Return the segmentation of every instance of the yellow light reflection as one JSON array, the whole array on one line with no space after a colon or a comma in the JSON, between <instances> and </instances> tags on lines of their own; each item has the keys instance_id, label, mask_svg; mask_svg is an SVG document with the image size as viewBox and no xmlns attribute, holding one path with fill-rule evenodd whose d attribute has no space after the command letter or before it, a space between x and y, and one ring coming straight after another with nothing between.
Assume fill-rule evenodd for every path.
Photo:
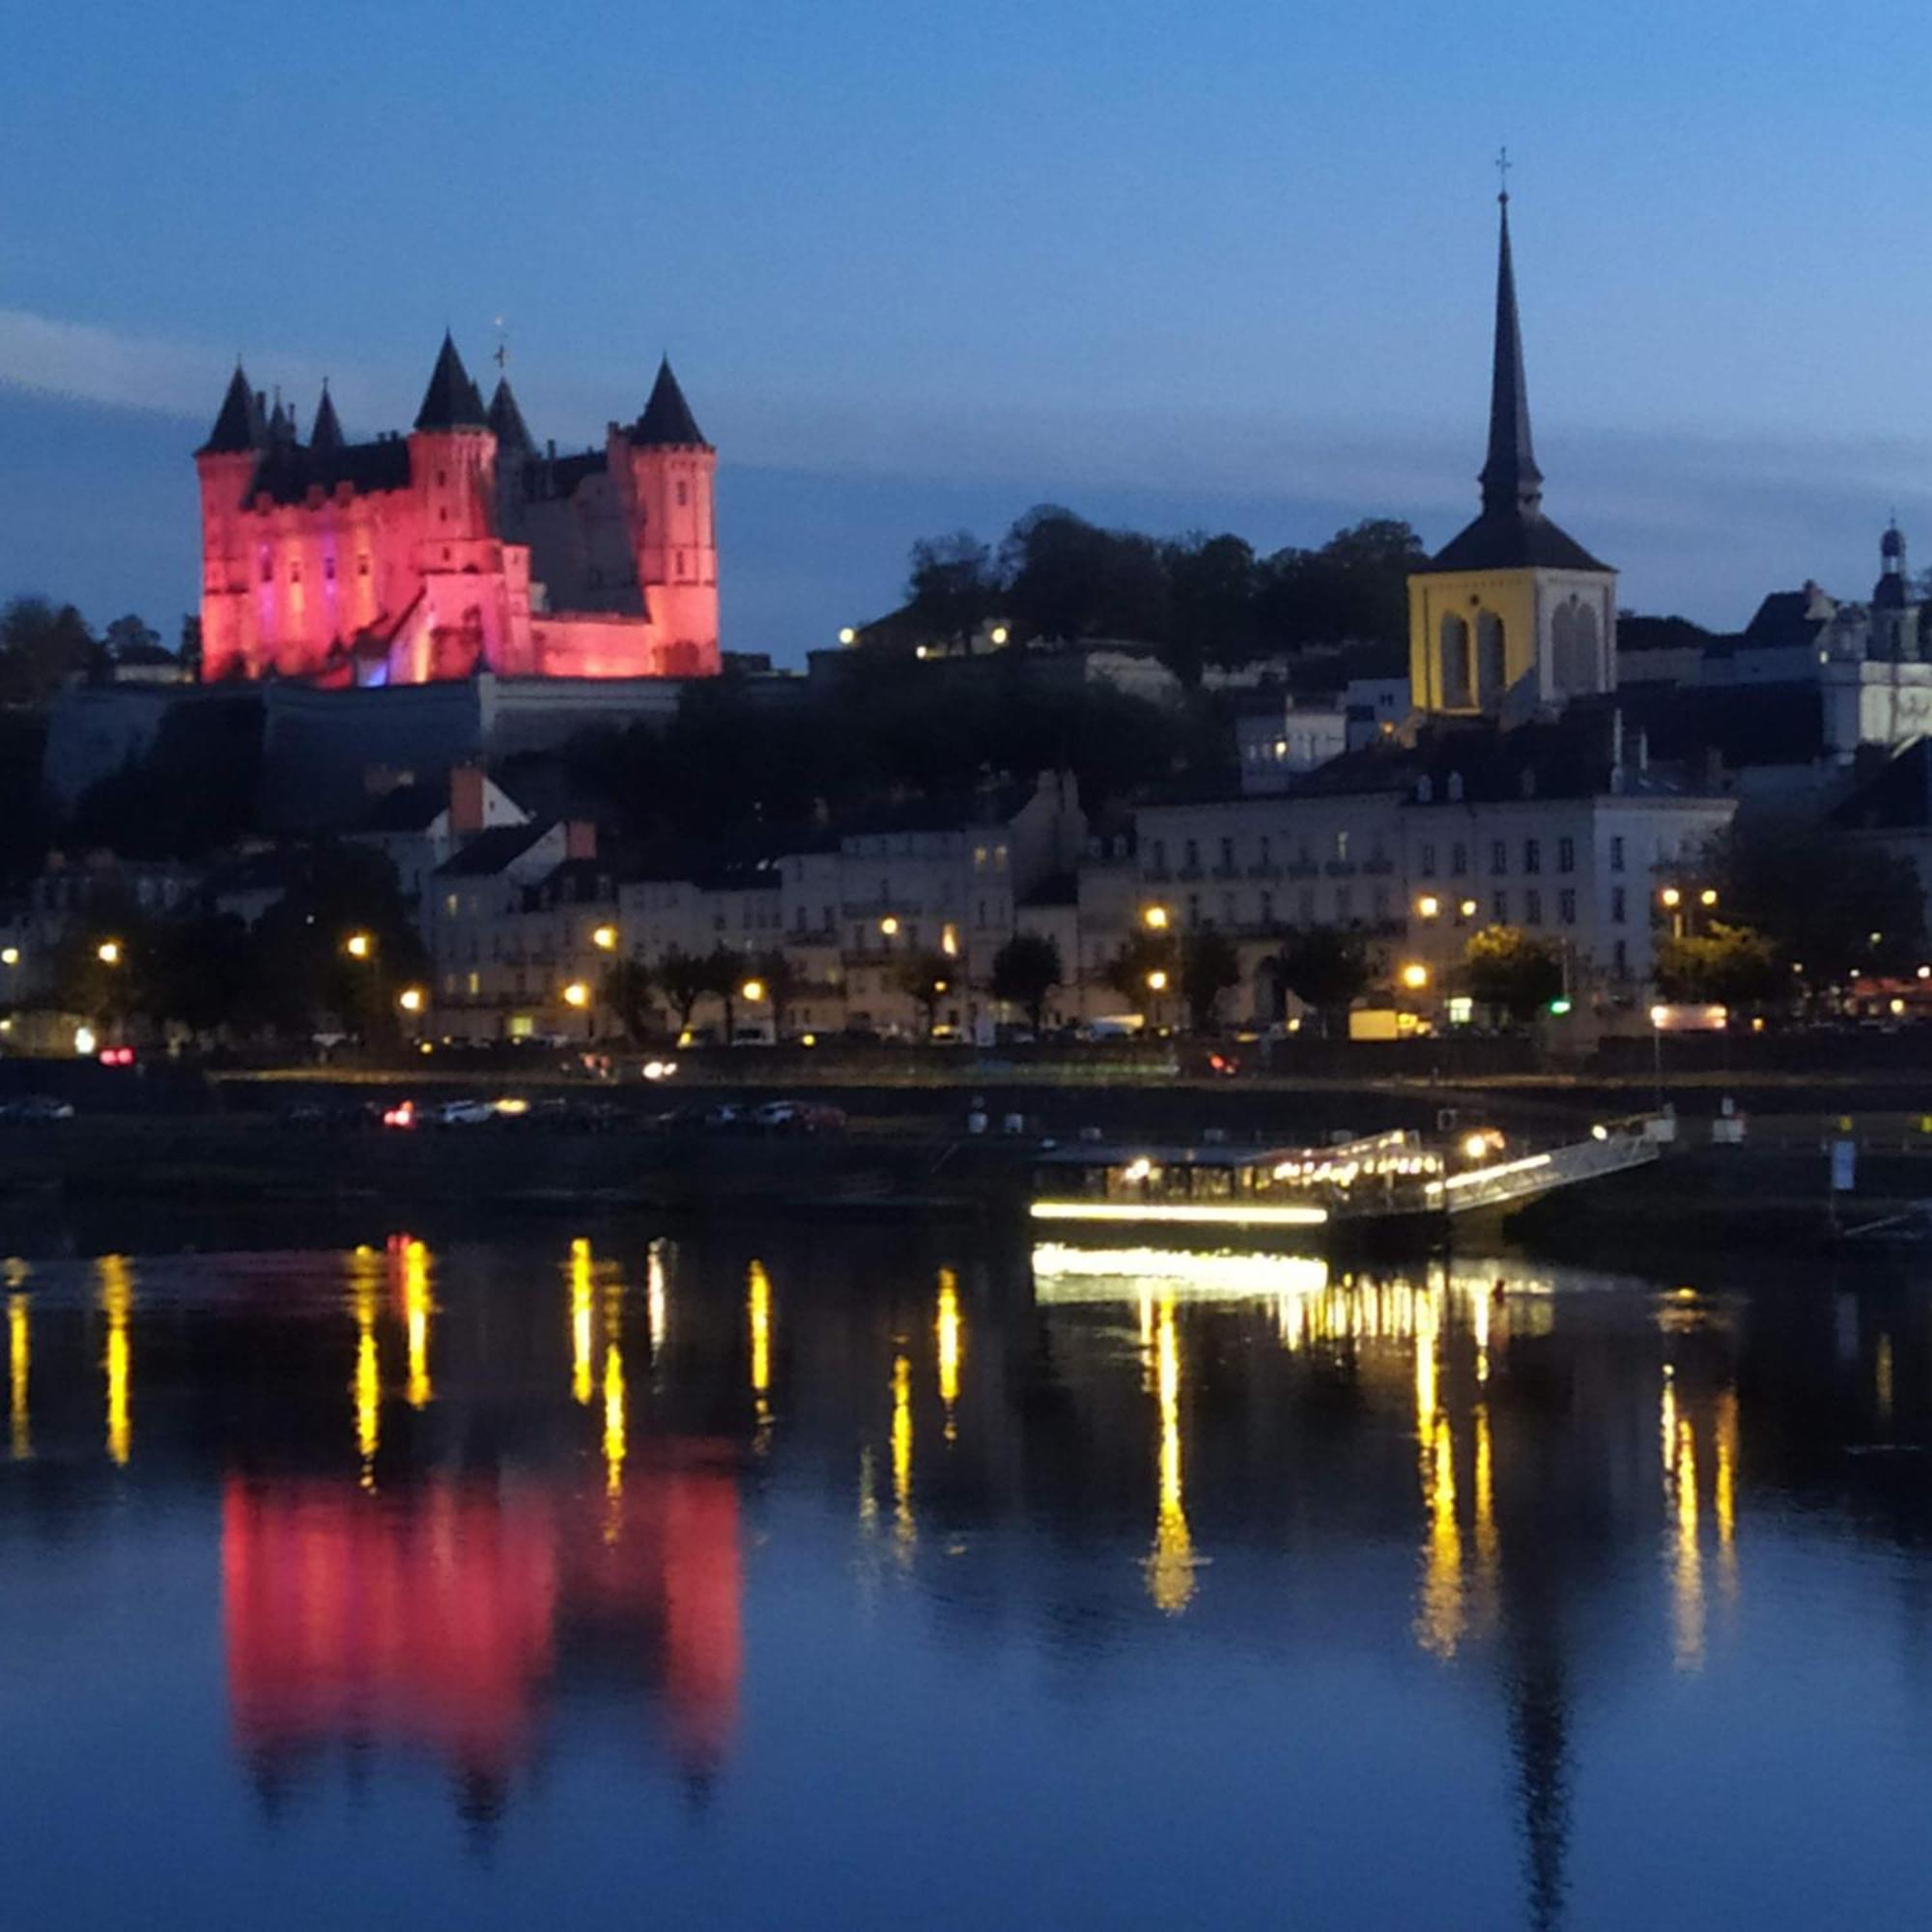
<instances>
[{"instance_id":1,"label":"yellow light reflection","mask_svg":"<svg viewBox=\"0 0 1932 1932\"><path fill-rule=\"evenodd\" d=\"M1718 1400L1716 1423L1716 1463L1714 1492L1714 1513L1718 1528L1720 1587L1727 1601L1735 1598L1737 1584L1736 1531L1736 1491L1739 1423L1736 1390L1726 1389Z\"/></svg>"},{"instance_id":2,"label":"yellow light reflection","mask_svg":"<svg viewBox=\"0 0 1932 1932\"><path fill-rule=\"evenodd\" d=\"M1164 1614L1177 1615L1185 1609L1195 1593L1194 1560L1184 1505L1179 1407L1179 1364L1173 1294L1163 1295L1156 1316L1154 1339L1155 1390L1160 1425L1158 1475L1158 1508L1154 1547L1146 1564L1147 1582L1151 1601Z\"/></svg>"},{"instance_id":3,"label":"yellow light reflection","mask_svg":"<svg viewBox=\"0 0 1932 1932\"><path fill-rule=\"evenodd\" d=\"M1679 1421L1674 1471L1675 1502L1673 1582L1673 1653L1679 1670L1697 1671L1704 1660L1705 1615L1702 1569L1698 1530L1698 1500L1694 1435L1689 1418Z\"/></svg>"},{"instance_id":4,"label":"yellow light reflection","mask_svg":"<svg viewBox=\"0 0 1932 1932\"><path fill-rule=\"evenodd\" d=\"M124 1257L103 1256L97 1264L101 1305L108 1324L104 1363L106 1389L106 1446L109 1457L117 1466L126 1467L131 1453L130 1393L131 1360L128 1321L132 1298L131 1273Z\"/></svg>"},{"instance_id":5,"label":"yellow light reflection","mask_svg":"<svg viewBox=\"0 0 1932 1932\"><path fill-rule=\"evenodd\" d=\"M1433 1290L1414 1293L1414 1371L1416 1428L1417 1439L1426 1453L1432 1440L1433 1424L1437 1406L1437 1370L1436 1353L1440 1330L1439 1303Z\"/></svg>"},{"instance_id":6,"label":"yellow light reflection","mask_svg":"<svg viewBox=\"0 0 1932 1932\"><path fill-rule=\"evenodd\" d=\"M589 1406L593 1395L592 1280L593 1260L589 1241L580 1236L570 1242L569 1280L572 1357L572 1395L578 1406Z\"/></svg>"},{"instance_id":7,"label":"yellow light reflection","mask_svg":"<svg viewBox=\"0 0 1932 1932\"><path fill-rule=\"evenodd\" d=\"M31 1347L29 1302L26 1294L14 1293L8 1299L11 1454L14 1461L28 1460L32 1455L29 1400Z\"/></svg>"},{"instance_id":8,"label":"yellow light reflection","mask_svg":"<svg viewBox=\"0 0 1932 1932\"><path fill-rule=\"evenodd\" d=\"M875 1484L873 1452L869 1445L861 1447L860 1456L858 1492L858 1516L861 1532L869 1538L876 1533L878 1511Z\"/></svg>"},{"instance_id":9,"label":"yellow light reflection","mask_svg":"<svg viewBox=\"0 0 1932 1932\"><path fill-rule=\"evenodd\" d=\"M1487 1630L1493 1624L1497 1608L1499 1585L1499 1546L1494 1508L1493 1454L1491 1416L1486 1403L1475 1409L1474 1531L1481 1627Z\"/></svg>"},{"instance_id":10,"label":"yellow light reflection","mask_svg":"<svg viewBox=\"0 0 1932 1932\"><path fill-rule=\"evenodd\" d=\"M750 1374L758 1421L762 1424L769 1420L769 1396L771 1384L771 1284L762 1261L753 1260L748 1268L748 1316L751 1349Z\"/></svg>"},{"instance_id":11,"label":"yellow light reflection","mask_svg":"<svg viewBox=\"0 0 1932 1932\"><path fill-rule=\"evenodd\" d=\"M950 1442L955 1439L956 1432L953 1410L958 1395L961 1353L961 1323L956 1279L953 1270L943 1268L939 1271L938 1306L936 1318L937 1364L939 1393L945 1409L945 1439Z\"/></svg>"},{"instance_id":12,"label":"yellow light reflection","mask_svg":"<svg viewBox=\"0 0 1932 1932\"><path fill-rule=\"evenodd\" d=\"M668 1287L665 1241L659 1237L650 1243L647 1254L647 1332L652 1364L655 1368L664 1350L668 1334Z\"/></svg>"},{"instance_id":13,"label":"yellow light reflection","mask_svg":"<svg viewBox=\"0 0 1932 1932\"><path fill-rule=\"evenodd\" d=\"M429 1323L433 1308L429 1284L429 1254L424 1242L410 1237L403 1245L403 1293L407 1344L407 1400L412 1408L422 1409L434 1399L428 1361Z\"/></svg>"},{"instance_id":14,"label":"yellow light reflection","mask_svg":"<svg viewBox=\"0 0 1932 1932\"><path fill-rule=\"evenodd\" d=\"M603 1449L607 1474L607 1492L613 1498L621 1493L623 1466L627 1452L627 1390L621 1350L614 1340L607 1347L603 1383L604 1427Z\"/></svg>"},{"instance_id":15,"label":"yellow light reflection","mask_svg":"<svg viewBox=\"0 0 1932 1932\"><path fill-rule=\"evenodd\" d=\"M895 1515L895 1536L901 1559L909 1558L917 1533L912 1505L912 1478L914 1429L911 1407L911 1378L908 1359L902 1354L895 1356L893 1372L893 1412L891 1430L891 1456Z\"/></svg>"},{"instance_id":16,"label":"yellow light reflection","mask_svg":"<svg viewBox=\"0 0 1932 1932\"><path fill-rule=\"evenodd\" d=\"M1875 1394L1878 1418L1887 1423L1890 1421L1893 1410L1894 1382L1892 1343L1889 1334L1881 1334L1877 1341L1875 1356Z\"/></svg>"},{"instance_id":17,"label":"yellow light reflection","mask_svg":"<svg viewBox=\"0 0 1932 1932\"><path fill-rule=\"evenodd\" d=\"M1463 1552L1457 1507L1453 1436L1447 1415L1435 1417L1424 1458L1425 1499L1429 1520L1422 1597L1416 1624L1417 1641L1430 1654L1445 1660L1454 1656L1463 1634L1466 1611L1463 1586Z\"/></svg>"},{"instance_id":18,"label":"yellow light reflection","mask_svg":"<svg viewBox=\"0 0 1932 1932\"><path fill-rule=\"evenodd\" d=\"M1479 1384L1487 1383L1490 1374L1490 1352L1492 1311L1492 1296L1479 1289L1469 1297L1476 1349L1476 1376Z\"/></svg>"}]
</instances>

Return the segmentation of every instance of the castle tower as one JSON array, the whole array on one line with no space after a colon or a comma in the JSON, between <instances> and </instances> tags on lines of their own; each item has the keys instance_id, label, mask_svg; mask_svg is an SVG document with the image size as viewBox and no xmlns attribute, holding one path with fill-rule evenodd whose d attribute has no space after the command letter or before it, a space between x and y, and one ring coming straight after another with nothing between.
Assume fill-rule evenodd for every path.
<instances>
[{"instance_id":1,"label":"castle tower","mask_svg":"<svg viewBox=\"0 0 1932 1932\"><path fill-rule=\"evenodd\" d=\"M1499 197L1501 208L1488 455L1480 475L1482 505L1479 517L1408 580L1411 701L1419 712L1486 715L1511 723L1615 686L1616 573L1584 551L1542 512L1542 474L1533 451L1505 190Z\"/></svg>"},{"instance_id":2,"label":"castle tower","mask_svg":"<svg viewBox=\"0 0 1932 1932\"><path fill-rule=\"evenodd\" d=\"M637 561L637 578L645 611L661 643L663 671L679 675L705 675L717 670L719 635L718 577L714 511L716 451L704 439L666 357L641 416L612 442L612 470L621 452L629 477L625 497Z\"/></svg>"},{"instance_id":3,"label":"castle tower","mask_svg":"<svg viewBox=\"0 0 1932 1932\"><path fill-rule=\"evenodd\" d=\"M211 434L194 455L201 495L202 566L203 678L211 680L256 673L259 631L251 599L251 554L243 519L244 497L270 437L260 396L251 389L239 360Z\"/></svg>"},{"instance_id":4,"label":"castle tower","mask_svg":"<svg viewBox=\"0 0 1932 1932\"><path fill-rule=\"evenodd\" d=\"M1920 606L1912 594L1905 567L1905 542L1894 520L1881 539L1882 570L1871 598L1868 656L1876 661L1912 662L1920 659Z\"/></svg>"},{"instance_id":5,"label":"castle tower","mask_svg":"<svg viewBox=\"0 0 1932 1932\"><path fill-rule=\"evenodd\" d=\"M527 668L516 661L502 577L503 561L497 518L497 440L478 390L446 330L409 441L411 481L417 516L416 565L422 581L422 609L411 623L410 680L463 676L480 668L515 671Z\"/></svg>"}]
</instances>

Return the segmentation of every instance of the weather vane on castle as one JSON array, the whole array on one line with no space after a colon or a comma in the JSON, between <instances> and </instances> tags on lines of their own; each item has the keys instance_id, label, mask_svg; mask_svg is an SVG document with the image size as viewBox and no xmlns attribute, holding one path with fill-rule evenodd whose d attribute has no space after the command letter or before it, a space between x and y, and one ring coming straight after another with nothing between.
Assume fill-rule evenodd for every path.
<instances>
[{"instance_id":1,"label":"weather vane on castle","mask_svg":"<svg viewBox=\"0 0 1932 1932\"><path fill-rule=\"evenodd\" d=\"M637 421L609 425L604 448L563 457L533 444L506 379L498 381L488 410L447 333L412 432L347 442L326 384L306 443L278 398L271 412L238 365L209 440L196 453L203 509L203 678L296 677L336 687L418 684L488 670L506 675L584 678L713 675L719 668L713 448L704 440L667 360Z\"/></svg>"}]
</instances>

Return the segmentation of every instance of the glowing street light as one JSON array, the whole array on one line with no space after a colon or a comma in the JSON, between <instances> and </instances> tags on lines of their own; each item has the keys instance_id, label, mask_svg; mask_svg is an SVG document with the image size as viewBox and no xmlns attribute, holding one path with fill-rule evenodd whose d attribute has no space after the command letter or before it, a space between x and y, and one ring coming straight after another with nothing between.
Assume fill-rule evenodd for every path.
<instances>
[{"instance_id":1,"label":"glowing street light","mask_svg":"<svg viewBox=\"0 0 1932 1932\"><path fill-rule=\"evenodd\" d=\"M1413 991L1420 991L1428 986L1431 975L1428 966L1419 961L1406 963L1401 970L1401 982L1406 989Z\"/></svg>"},{"instance_id":2,"label":"glowing street light","mask_svg":"<svg viewBox=\"0 0 1932 1932\"><path fill-rule=\"evenodd\" d=\"M11 968L18 966L21 957L19 948L11 945L0 949L0 965Z\"/></svg>"},{"instance_id":3,"label":"glowing street light","mask_svg":"<svg viewBox=\"0 0 1932 1932\"><path fill-rule=\"evenodd\" d=\"M1465 898L1460 902L1459 910L1462 917L1468 920L1476 916L1478 909L1477 901L1472 898Z\"/></svg>"},{"instance_id":4,"label":"glowing street light","mask_svg":"<svg viewBox=\"0 0 1932 1932\"><path fill-rule=\"evenodd\" d=\"M741 986L741 995L746 1002L755 1004L765 1000L767 990L765 983L757 978L750 978Z\"/></svg>"},{"instance_id":5,"label":"glowing street light","mask_svg":"<svg viewBox=\"0 0 1932 1932\"><path fill-rule=\"evenodd\" d=\"M592 943L598 950L609 952L615 949L618 939L618 929L612 924L605 923L594 928L591 935Z\"/></svg>"},{"instance_id":6,"label":"glowing street light","mask_svg":"<svg viewBox=\"0 0 1932 1932\"><path fill-rule=\"evenodd\" d=\"M1009 629L1005 625L995 625L989 633L989 640L996 646L1004 646L1009 639Z\"/></svg>"},{"instance_id":7,"label":"glowing street light","mask_svg":"<svg viewBox=\"0 0 1932 1932\"><path fill-rule=\"evenodd\" d=\"M1151 904L1143 909L1143 923L1150 931L1165 931L1170 925L1170 913L1166 906L1158 904Z\"/></svg>"},{"instance_id":8,"label":"glowing street light","mask_svg":"<svg viewBox=\"0 0 1932 1932\"><path fill-rule=\"evenodd\" d=\"M121 944L114 940L104 940L97 947L97 957L100 963L110 966L117 966L122 962L123 951Z\"/></svg>"},{"instance_id":9,"label":"glowing street light","mask_svg":"<svg viewBox=\"0 0 1932 1932\"><path fill-rule=\"evenodd\" d=\"M882 935L888 938L895 936L899 929L899 922L895 916L888 915L879 920L879 929Z\"/></svg>"},{"instance_id":10,"label":"glowing street light","mask_svg":"<svg viewBox=\"0 0 1932 1932\"><path fill-rule=\"evenodd\" d=\"M1147 987L1152 992L1158 994L1166 991L1169 984L1169 974L1164 970L1156 968L1149 972L1146 977Z\"/></svg>"},{"instance_id":11,"label":"glowing street light","mask_svg":"<svg viewBox=\"0 0 1932 1932\"><path fill-rule=\"evenodd\" d=\"M857 640L858 634L856 628L849 626L841 627L838 635L839 644L848 646L854 644Z\"/></svg>"},{"instance_id":12,"label":"glowing street light","mask_svg":"<svg viewBox=\"0 0 1932 1932\"><path fill-rule=\"evenodd\" d=\"M590 997L590 988L583 981L574 981L565 985L562 990L562 997L565 1004L574 1009L583 1009L588 1005Z\"/></svg>"},{"instance_id":13,"label":"glowing street light","mask_svg":"<svg viewBox=\"0 0 1932 1932\"><path fill-rule=\"evenodd\" d=\"M1718 892L1713 888L1706 888L1699 893L1699 903L1706 908L1712 908L1717 905L1719 897Z\"/></svg>"},{"instance_id":14,"label":"glowing street light","mask_svg":"<svg viewBox=\"0 0 1932 1932\"><path fill-rule=\"evenodd\" d=\"M344 950L349 956L357 960L366 960L372 956L374 950L374 941L371 935L364 930L349 934L344 943Z\"/></svg>"},{"instance_id":15,"label":"glowing street light","mask_svg":"<svg viewBox=\"0 0 1932 1932\"><path fill-rule=\"evenodd\" d=\"M1676 910L1682 903L1682 894L1679 888L1671 885L1661 890L1659 896L1662 906L1670 910Z\"/></svg>"},{"instance_id":16,"label":"glowing street light","mask_svg":"<svg viewBox=\"0 0 1932 1932\"><path fill-rule=\"evenodd\" d=\"M398 995L397 1004L402 1011L412 1014L420 1014L425 1004L423 988L412 986L403 989Z\"/></svg>"},{"instance_id":17,"label":"glowing street light","mask_svg":"<svg viewBox=\"0 0 1932 1932\"><path fill-rule=\"evenodd\" d=\"M1423 895L1416 902L1416 912L1422 920L1435 920L1441 912L1440 898L1433 895Z\"/></svg>"}]
</instances>

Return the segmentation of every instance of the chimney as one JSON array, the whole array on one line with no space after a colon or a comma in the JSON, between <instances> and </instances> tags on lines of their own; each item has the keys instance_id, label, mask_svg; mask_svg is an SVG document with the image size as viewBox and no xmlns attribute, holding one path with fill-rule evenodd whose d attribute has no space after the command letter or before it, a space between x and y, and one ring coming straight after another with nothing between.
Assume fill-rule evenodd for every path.
<instances>
[{"instance_id":1,"label":"chimney","mask_svg":"<svg viewBox=\"0 0 1932 1932\"><path fill-rule=\"evenodd\" d=\"M596 824L587 820L567 820L565 824L565 860L583 860L596 858Z\"/></svg>"},{"instance_id":2,"label":"chimney","mask_svg":"<svg viewBox=\"0 0 1932 1932\"><path fill-rule=\"evenodd\" d=\"M485 772L478 765L458 765L451 768L449 775L449 809L451 833L458 838L472 838L484 831L485 798Z\"/></svg>"}]
</instances>

